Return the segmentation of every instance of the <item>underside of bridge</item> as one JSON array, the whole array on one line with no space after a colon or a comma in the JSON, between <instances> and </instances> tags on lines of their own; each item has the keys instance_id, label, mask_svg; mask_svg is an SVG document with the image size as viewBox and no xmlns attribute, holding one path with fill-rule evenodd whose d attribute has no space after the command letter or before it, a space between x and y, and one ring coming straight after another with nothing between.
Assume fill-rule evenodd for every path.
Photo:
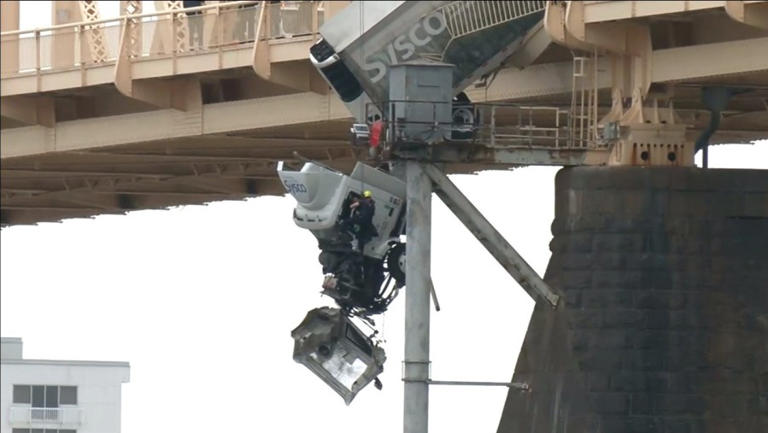
<instances>
[{"instance_id":1,"label":"underside of bridge","mask_svg":"<svg viewBox=\"0 0 768 433\"><path fill-rule=\"evenodd\" d=\"M308 60L308 49L318 38L317 26L349 2L301 2L312 6L268 5L263 2L211 3L198 15L172 14L181 2L156 2L156 13L141 15L141 2L122 2L122 18L101 21L88 2L55 2L53 28L25 32L18 29L18 2L4 1L2 15L2 98L1 225L28 224L97 215L284 193L274 170L278 161L299 165L305 157L348 172L357 160L368 160L368 151L350 145L351 115ZM643 81L643 105L673 108L678 122L687 125L686 140L694 142L710 122L711 108L702 98L702 88L729 88L728 106L717 114L722 120L710 143L740 143L768 137L768 16L764 2L667 2L681 5L651 7L643 2L619 1L615 2L583 2L581 9L549 4L545 21L527 36L522 46L497 72L470 86L465 92L474 103L513 103L571 109L577 85L574 56L581 57L594 72L586 86L594 92L596 117L609 117L618 105L630 106L634 85ZM448 166L452 172L515 167L514 160L489 162L469 158ZM197 21L205 30L197 48L188 34ZM553 119L540 119L539 127L553 127ZM626 38L621 47L615 47L615 34ZM516 120L500 117L497 122L513 124ZM276 31L273 23L277 18L283 21ZM244 16L250 23L239 29Z\"/></svg>"}]
</instances>

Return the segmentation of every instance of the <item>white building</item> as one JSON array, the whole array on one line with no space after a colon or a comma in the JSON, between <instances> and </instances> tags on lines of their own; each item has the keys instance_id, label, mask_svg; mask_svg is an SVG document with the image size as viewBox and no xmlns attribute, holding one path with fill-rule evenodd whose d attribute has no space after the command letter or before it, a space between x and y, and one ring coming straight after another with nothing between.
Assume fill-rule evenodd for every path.
<instances>
[{"instance_id":1,"label":"white building","mask_svg":"<svg viewBox=\"0 0 768 433\"><path fill-rule=\"evenodd\" d=\"M40 360L24 359L22 355L22 340L18 338L2 338L0 354L0 433L119 433L121 422L121 384L129 382L129 363L123 362Z\"/></svg>"}]
</instances>

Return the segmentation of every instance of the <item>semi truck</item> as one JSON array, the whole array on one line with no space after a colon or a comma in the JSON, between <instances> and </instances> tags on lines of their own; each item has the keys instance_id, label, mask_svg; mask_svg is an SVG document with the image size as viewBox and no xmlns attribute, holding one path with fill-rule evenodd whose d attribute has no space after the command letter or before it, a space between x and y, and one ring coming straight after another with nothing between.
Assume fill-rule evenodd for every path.
<instances>
[{"instance_id":1,"label":"semi truck","mask_svg":"<svg viewBox=\"0 0 768 433\"><path fill-rule=\"evenodd\" d=\"M405 216L405 184L398 178L368 165L358 162L349 176L316 162L306 162L300 170L290 169L281 161L277 168L278 175L287 192L296 199L297 205L293 212L293 220L298 226L311 231L318 241L320 252L319 259L324 275L322 293L334 299L339 308L322 307L309 311L304 319L291 333L294 343L293 360L302 364L325 382L349 404L360 390L373 381L380 390L382 385L378 378L386 358L383 348L351 320L355 316L373 325L372 315L384 313L405 283L405 246L401 239L404 232ZM347 231L342 223L350 217L350 203L364 194L370 190L375 209L372 220L375 235L361 248L357 248L355 236Z\"/></svg>"},{"instance_id":2,"label":"semi truck","mask_svg":"<svg viewBox=\"0 0 768 433\"><path fill-rule=\"evenodd\" d=\"M358 162L350 176L314 162L306 162L301 169L289 169L281 162L277 171L286 191L298 201L292 217L298 226L311 231L318 240L323 275L323 293L333 298L340 310L312 310L294 332L294 360L305 365L343 397L347 405L361 388L373 380L380 387L376 377L383 369L384 353L371 335L367 336L350 321L354 316L374 324L370 317L384 312L405 284L405 244L403 240L406 206L405 183L385 170ZM454 98L452 116L462 118L459 126L451 131L463 134L472 129L471 111L465 108L470 102L462 93L469 85L496 70L516 51L525 37L543 18L546 1L354 1L320 27L321 39L310 48L310 60L352 113L356 123L351 129L353 136L368 141L370 131L378 133L379 128L368 128L378 122L387 122L391 100L390 75L395 66L415 62L429 62L452 65L450 76L444 76ZM366 190L371 190L375 206L373 221L377 235L360 251L355 250L355 237L343 230L343 221L349 217L349 203Z\"/></svg>"},{"instance_id":3,"label":"semi truck","mask_svg":"<svg viewBox=\"0 0 768 433\"><path fill-rule=\"evenodd\" d=\"M368 131L364 126L387 119L386 105L389 99L390 69L404 62L434 62L453 65L450 79L456 102L455 111L466 117L468 100L462 93L467 86L496 69L519 47L527 32L534 28L543 18L546 1L354 1L320 27L321 39L310 48L310 60L340 97L358 122L352 129L359 136L367 137ZM311 231L318 239L321 263L325 277L323 287L342 307L359 314L368 315L383 312L397 290L405 284L404 261L405 244L399 239L404 227L405 185L401 180L374 167L358 163L349 177L311 161L298 171L287 171L281 163L277 171L286 189L298 202L293 216L296 224ZM350 202L365 189L371 189L376 206L374 218L377 234L360 254L354 254L354 240L340 229L340 224L348 215Z\"/></svg>"}]
</instances>

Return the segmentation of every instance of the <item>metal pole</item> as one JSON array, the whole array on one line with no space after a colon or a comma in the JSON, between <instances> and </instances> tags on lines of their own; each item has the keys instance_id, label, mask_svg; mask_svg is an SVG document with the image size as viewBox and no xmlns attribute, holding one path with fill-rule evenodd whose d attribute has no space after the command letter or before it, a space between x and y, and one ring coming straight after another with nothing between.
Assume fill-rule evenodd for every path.
<instances>
[{"instance_id":1,"label":"metal pole","mask_svg":"<svg viewBox=\"0 0 768 433\"><path fill-rule=\"evenodd\" d=\"M404 392L404 433L428 433L428 397L429 363L430 288L431 203L432 181L422 169L421 164L415 161L406 161L407 202L406 225L407 246L406 255L405 346L403 368Z\"/></svg>"},{"instance_id":2,"label":"metal pole","mask_svg":"<svg viewBox=\"0 0 768 433\"><path fill-rule=\"evenodd\" d=\"M526 383L520 382L512 382L468 381L451 381L431 380L427 380L428 384L433 385L442 385L465 386L501 386L526 391L530 390L530 386Z\"/></svg>"}]
</instances>

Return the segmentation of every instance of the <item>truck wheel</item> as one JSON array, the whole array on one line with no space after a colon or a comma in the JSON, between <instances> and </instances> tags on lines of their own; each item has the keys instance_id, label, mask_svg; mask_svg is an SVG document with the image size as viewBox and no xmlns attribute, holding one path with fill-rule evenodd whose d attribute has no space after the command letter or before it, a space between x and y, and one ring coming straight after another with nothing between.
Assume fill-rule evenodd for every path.
<instances>
[{"instance_id":1,"label":"truck wheel","mask_svg":"<svg viewBox=\"0 0 768 433\"><path fill-rule=\"evenodd\" d=\"M389 273L396 281L399 287L405 285L406 253L406 246L402 243L396 243L388 250L386 263L387 265L387 269Z\"/></svg>"}]
</instances>

